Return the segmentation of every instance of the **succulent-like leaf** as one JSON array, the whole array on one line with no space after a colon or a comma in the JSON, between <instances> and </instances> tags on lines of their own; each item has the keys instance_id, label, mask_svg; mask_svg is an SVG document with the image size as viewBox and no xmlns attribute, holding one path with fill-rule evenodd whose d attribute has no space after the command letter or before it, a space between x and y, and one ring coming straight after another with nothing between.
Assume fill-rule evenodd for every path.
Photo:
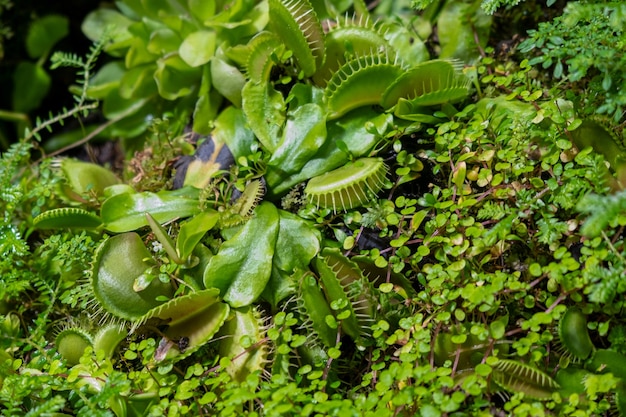
<instances>
[{"instance_id":1,"label":"succulent-like leaf","mask_svg":"<svg viewBox=\"0 0 626 417\"><path fill-rule=\"evenodd\" d=\"M322 64L324 57L324 34L316 13L308 0L269 0L269 8L270 24L273 30L293 53L295 59L306 77L310 76L315 73L317 67Z\"/></svg>"},{"instance_id":2,"label":"succulent-like leaf","mask_svg":"<svg viewBox=\"0 0 626 417\"><path fill-rule=\"evenodd\" d=\"M330 208L334 211L341 210L346 210L363 205L370 198L368 193L377 194L384 185L387 172L387 167L381 158L361 158L320 176L311 179L304 190L308 200L319 207Z\"/></svg>"},{"instance_id":3,"label":"succulent-like leaf","mask_svg":"<svg viewBox=\"0 0 626 417\"><path fill-rule=\"evenodd\" d=\"M179 48L180 57L191 67L196 67L207 63L213 56L216 46L216 34L214 31L204 30L193 32L186 36Z\"/></svg>"},{"instance_id":4,"label":"succulent-like leaf","mask_svg":"<svg viewBox=\"0 0 626 417\"><path fill-rule=\"evenodd\" d=\"M212 229L217 223L220 216L217 211L209 209L198 214L189 220L181 224L180 230L176 242L176 250L181 259L185 260L190 256L194 249L208 231Z\"/></svg>"},{"instance_id":5,"label":"succulent-like leaf","mask_svg":"<svg viewBox=\"0 0 626 417\"><path fill-rule=\"evenodd\" d=\"M139 319L151 309L162 303L157 297L171 297L173 290L170 283L164 283L155 278L143 291L136 292L133 288L136 280L149 273L151 266L145 259L153 259L139 235L133 232L129 232L108 238L101 244L96 253L92 274L92 285L95 297L101 307L114 316L133 321Z\"/></svg>"},{"instance_id":6,"label":"succulent-like leaf","mask_svg":"<svg viewBox=\"0 0 626 417\"><path fill-rule=\"evenodd\" d=\"M188 217L200 212L199 200L184 197L172 192L163 191L158 193L145 192L141 193L124 193L115 195L109 198L101 206L101 216L106 230L117 233L131 231L149 225L144 213L149 212L156 221L162 224L178 218Z\"/></svg>"},{"instance_id":7,"label":"succulent-like leaf","mask_svg":"<svg viewBox=\"0 0 626 417\"><path fill-rule=\"evenodd\" d=\"M271 87L270 83L260 83L248 82L244 87L242 93L242 108L246 116L248 125L260 142L268 151L273 152L277 149L277 145L280 135L280 131L284 122L286 109L283 96Z\"/></svg>"},{"instance_id":8,"label":"succulent-like leaf","mask_svg":"<svg viewBox=\"0 0 626 417\"><path fill-rule=\"evenodd\" d=\"M258 299L270 278L273 254L278 233L279 221L277 209L273 204L263 203L255 209L253 217L245 223L237 233L222 244L217 254L211 258L205 271L203 280L206 288L218 288L223 299L233 307L241 307L249 305Z\"/></svg>"},{"instance_id":9,"label":"succulent-like leaf","mask_svg":"<svg viewBox=\"0 0 626 417\"><path fill-rule=\"evenodd\" d=\"M202 73L198 67L194 68L190 66L177 54L171 54L157 60L157 68L153 75L157 85L159 95L167 100L173 100L190 94L194 85L200 80Z\"/></svg>"},{"instance_id":10,"label":"succulent-like leaf","mask_svg":"<svg viewBox=\"0 0 626 417\"><path fill-rule=\"evenodd\" d=\"M72 159L61 159L60 166L68 185L64 190L67 196L71 198L80 200L80 196L83 196L91 194L99 197L103 195L105 188L112 185L120 183L117 177L109 170L101 166L91 163L79 161Z\"/></svg>"}]
</instances>

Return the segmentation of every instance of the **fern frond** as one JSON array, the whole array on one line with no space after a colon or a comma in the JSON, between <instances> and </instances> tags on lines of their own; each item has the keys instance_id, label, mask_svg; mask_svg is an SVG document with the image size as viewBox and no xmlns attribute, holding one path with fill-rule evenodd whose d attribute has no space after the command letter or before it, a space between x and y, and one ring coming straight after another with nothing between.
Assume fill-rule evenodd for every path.
<instances>
[{"instance_id":1,"label":"fern frond","mask_svg":"<svg viewBox=\"0 0 626 417\"><path fill-rule=\"evenodd\" d=\"M56 69L62 67L71 67L84 68L85 64L82 58L76 54L59 51L53 53L50 59L51 61L51 69Z\"/></svg>"},{"instance_id":2,"label":"fern frond","mask_svg":"<svg viewBox=\"0 0 626 417\"><path fill-rule=\"evenodd\" d=\"M610 224L614 224L617 220L618 216L626 212L626 189L611 195L602 196L595 194L588 194L579 201L576 209L580 212L590 214L581 229L582 234L589 237L595 237L601 234Z\"/></svg>"}]
</instances>

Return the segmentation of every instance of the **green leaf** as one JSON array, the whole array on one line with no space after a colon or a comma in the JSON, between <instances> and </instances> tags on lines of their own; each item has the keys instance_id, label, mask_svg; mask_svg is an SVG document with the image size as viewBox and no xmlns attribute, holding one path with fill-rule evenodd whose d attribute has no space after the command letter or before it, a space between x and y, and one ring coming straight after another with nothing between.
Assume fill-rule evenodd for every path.
<instances>
[{"instance_id":1,"label":"green leaf","mask_svg":"<svg viewBox=\"0 0 626 417\"><path fill-rule=\"evenodd\" d=\"M177 219L191 216L200 212L198 200L179 196L171 192L163 191L157 194L149 192L137 193L124 193L112 196L103 203L101 209L101 217L105 225L105 229L116 233L134 230L149 225L144 213L149 212L156 221L162 224Z\"/></svg>"},{"instance_id":2,"label":"green leaf","mask_svg":"<svg viewBox=\"0 0 626 417\"><path fill-rule=\"evenodd\" d=\"M157 91L153 76L157 66L153 63L149 64L143 64L132 68L126 71L118 82L119 84L119 94L121 98L128 100L132 103L135 101L141 102L139 99L156 95Z\"/></svg>"},{"instance_id":3,"label":"green leaf","mask_svg":"<svg viewBox=\"0 0 626 417\"><path fill-rule=\"evenodd\" d=\"M309 103L299 107L290 115L284 128L283 135L269 161L265 178L270 189L288 175L300 172L303 166L316 154L327 138L325 113L319 105Z\"/></svg>"},{"instance_id":4,"label":"green leaf","mask_svg":"<svg viewBox=\"0 0 626 417\"><path fill-rule=\"evenodd\" d=\"M246 117L243 111L231 106L222 111L214 122L215 127L212 133L217 143L226 143L226 144L236 159L240 157L249 155L256 143L253 132L247 125Z\"/></svg>"},{"instance_id":5,"label":"green leaf","mask_svg":"<svg viewBox=\"0 0 626 417\"><path fill-rule=\"evenodd\" d=\"M223 299L233 307L243 307L251 304L260 296L269 280L271 273L272 260L279 227L279 218L277 209L273 204L265 202L257 207L252 218L233 236L222 244L217 254L210 261L204 273L204 283L206 288L218 288Z\"/></svg>"},{"instance_id":6,"label":"green leaf","mask_svg":"<svg viewBox=\"0 0 626 417\"><path fill-rule=\"evenodd\" d=\"M214 31L202 30L190 34L184 39L179 49L180 56L190 67L196 67L205 64L213 57L216 46L216 35Z\"/></svg>"},{"instance_id":7,"label":"green leaf","mask_svg":"<svg viewBox=\"0 0 626 417\"><path fill-rule=\"evenodd\" d=\"M236 67L217 57L214 57L211 61L211 68L212 84L215 89L226 98L235 106L238 107L242 107L242 90L246 81L244 76Z\"/></svg>"},{"instance_id":8,"label":"green leaf","mask_svg":"<svg viewBox=\"0 0 626 417\"><path fill-rule=\"evenodd\" d=\"M152 256L145 246L141 238L135 233L124 233L105 240L97 250L92 273L92 282L94 294L100 306L113 315L128 320L136 320L153 308L162 303L156 297L164 296L169 297L173 291L170 283L166 284L157 279L152 281L148 287L137 293L133 288L136 282L141 281L143 276L149 273L151 266L146 260L151 260Z\"/></svg>"},{"instance_id":9,"label":"green leaf","mask_svg":"<svg viewBox=\"0 0 626 417\"><path fill-rule=\"evenodd\" d=\"M26 113L39 107L43 99L47 94L50 88L51 83L51 79L47 72L42 67L30 62L23 61L19 63L15 69L13 77L13 83L12 106L14 111Z\"/></svg>"},{"instance_id":10,"label":"green leaf","mask_svg":"<svg viewBox=\"0 0 626 417\"><path fill-rule=\"evenodd\" d=\"M246 380L247 376L256 371L262 371L266 364L269 349L267 343L256 344L262 341L265 335L264 326L261 316L252 308L249 307L241 309L233 310L233 317L225 323L221 330L220 334L226 337L220 342L219 349L219 353L221 357L231 358L231 361L226 370L234 380L240 383ZM241 342L246 339L255 346L250 347Z\"/></svg>"},{"instance_id":11,"label":"green leaf","mask_svg":"<svg viewBox=\"0 0 626 417\"><path fill-rule=\"evenodd\" d=\"M112 90L116 88L120 85L120 80L125 73L125 68L123 62L119 61L113 61L103 65L93 77L90 81L87 90L87 96L94 99L101 99L107 96L110 92Z\"/></svg>"},{"instance_id":12,"label":"green leaf","mask_svg":"<svg viewBox=\"0 0 626 417\"><path fill-rule=\"evenodd\" d=\"M175 263L180 264L184 263L184 260L181 260L177 253L174 243L172 239L162 225L158 223L150 213L146 211L145 215L147 222L156 238L162 245L165 250L169 256Z\"/></svg>"},{"instance_id":13,"label":"green leaf","mask_svg":"<svg viewBox=\"0 0 626 417\"><path fill-rule=\"evenodd\" d=\"M481 47L485 47L488 40L492 18L488 15L479 7L474 7L472 3L458 2L446 2L437 20L438 33L441 46L440 58L457 58L469 63L479 57L479 51L475 39L478 39Z\"/></svg>"},{"instance_id":14,"label":"green leaf","mask_svg":"<svg viewBox=\"0 0 626 417\"><path fill-rule=\"evenodd\" d=\"M321 235L311 222L307 221L296 215L283 210L279 210L279 229L273 262L275 266L281 270L291 274L297 269L305 270L308 266L310 262L320 250L321 242Z\"/></svg>"},{"instance_id":15,"label":"green leaf","mask_svg":"<svg viewBox=\"0 0 626 417\"><path fill-rule=\"evenodd\" d=\"M118 56L129 46L133 36L128 30L133 21L119 12L112 9L100 8L88 14L82 23L81 28L86 37L93 42L97 42L106 34L111 37L111 43L105 47L106 51L116 56Z\"/></svg>"},{"instance_id":16,"label":"green leaf","mask_svg":"<svg viewBox=\"0 0 626 417\"><path fill-rule=\"evenodd\" d=\"M212 229L218 221L220 216L218 212L214 210L207 210L198 214L188 221L183 223L182 223L176 243L176 247L178 254L182 260L186 260L193 251L196 246L204 236L208 230Z\"/></svg>"},{"instance_id":17,"label":"green leaf","mask_svg":"<svg viewBox=\"0 0 626 417\"><path fill-rule=\"evenodd\" d=\"M190 94L194 87L200 79L201 75L201 71L188 65L179 55L170 55L157 60L157 69L154 74L158 89L159 94L164 98L168 100L174 100L180 97Z\"/></svg>"},{"instance_id":18,"label":"green leaf","mask_svg":"<svg viewBox=\"0 0 626 417\"><path fill-rule=\"evenodd\" d=\"M269 195L281 195L296 184L335 169L347 163L350 159L365 155L375 146L379 139L377 135L373 134L366 128L366 124L370 124L379 132L385 131L393 116L386 114L381 114L371 109L363 109L358 112L353 112L337 120L327 123L327 137L334 140L326 140L316 153L310 157L300 170L287 175L283 174L273 183L268 191ZM350 153L344 152L337 146L337 142L343 143Z\"/></svg>"},{"instance_id":19,"label":"green leaf","mask_svg":"<svg viewBox=\"0 0 626 417\"><path fill-rule=\"evenodd\" d=\"M183 41L178 32L168 28L160 28L162 29L153 30L150 34L150 38L146 46L146 50L150 53L156 56L161 56L177 52Z\"/></svg>"},{"instance_id":20,"label":"green leaf","mask_svg":"<svg viewBox=\"0 0 626 417\"><path fill-rule=\"evenodd\" d=\"M272 266L272 272L269 280L262 294L262 298L269 303L273 308L277 308L280 302L289 296L294 294L295 290L295 283L294 274L290 274L280 269L274 264ZM277 251L278 249L278 243L277 245Z\"/></svg>"},{"instance_id":21,"label":"green leaf","mask_svg":"<svg viewBox=\"0 0 626 417\"><path fill-rule=\"evenodd\" d=\"M188 4L190 12L199 20L202 21L206 20L210 18L215 14L216 8L216 2L212 1L198 0L188 0Z\"/></svg>"},{"instance_id":22,"label":"green leaf","mask_svg":"<svg viewBox=\"0 0 626 417\"><path fill-rule=\"evenodd\" d=\"M30 58L35 59L47 54L57 42L68 35L69 31L69 21L67 17L60 15L47 15L33 22L29 29L26 39L26 48Z\"/></svg>"},{"instance_id":23,"label":"green leaf","mask_svg":"<svg viewBox=\"0 0 626 417\"><path fill-rule=\"evenodd\" d=\"M64 192L72 192L78 194L79 196L92 195L99 197L104 195L106 188L113 185L120 184L118 178L109 170L99 165L92 163L67 158L62 160L61 165L61 169L67 182L66 186L70 188Z\"/></svg>"},{"instance_id":24,"label":"green leaf","mask_svg":"<svg viewBox=\"0 0 626 417\"><path fill-rule=\"evenodd\" d=\"M263 146L270 152L276 151L280 134L285 118L285 114L286 108L283 96L271 87L269 83L256 84L252 82L248 82L244 87L242 93L242 108L247 119L248 126L254 133Z\"/></svg>"}]
</instances>

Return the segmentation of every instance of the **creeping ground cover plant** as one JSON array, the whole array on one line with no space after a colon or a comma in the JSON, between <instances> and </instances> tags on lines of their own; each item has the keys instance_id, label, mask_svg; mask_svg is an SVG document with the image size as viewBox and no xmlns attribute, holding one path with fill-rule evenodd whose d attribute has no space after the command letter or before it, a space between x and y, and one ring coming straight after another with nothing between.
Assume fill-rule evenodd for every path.
<instances>
[{"instance_id":1,"label":"creeping ground cover plant","mask_svg":"<svg viewBox=\"0 0 626 417\"><path fill-rule=\"evenodd\" d=\"M626 415L626 319L623 312L626 151L619 91L611 83L622 79L619 64L581 63L555 47L570 44L585 49L574 37L557 37L556 30L574 23L610 29L623 42L622 5L608 2L527 3L545 13L506 40L503 25L530 19L518 1L317 1L309 0L161 1L124 0L92 10L82 22L82 31L95 44L84 58L64 51L52 54L52 66L78 68L74 106L35 124L1 153L0 174L3 214L0 225L0 412L6 416L349 415L361 416ZM122 163L80 160L67 151L93 140L90 150L115 142ZM598 39L604 55L621 56L620 44Z\"/></svg>"}]
</instances>

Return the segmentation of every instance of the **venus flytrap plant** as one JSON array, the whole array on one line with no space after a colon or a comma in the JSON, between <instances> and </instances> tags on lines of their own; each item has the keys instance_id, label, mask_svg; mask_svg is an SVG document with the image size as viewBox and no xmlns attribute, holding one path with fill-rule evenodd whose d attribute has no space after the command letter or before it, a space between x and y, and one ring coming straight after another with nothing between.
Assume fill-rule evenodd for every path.
<instances>
[{"instance_id":1,"label":"venus flytrap plant","mask_svg":"<svg viewBox=\"0 0 626 417\"><path fill-rule=\"evenodd\" d=\"M599 212L612 214L592 221L589 237L581 234L582 215L574 211L578 195L606 192L601 146L573 151L586 127L575 121L582 101L552 100L562 93L546 87L537 71L487 59L472 68L480 102L463 107L469 83L454 61L427 60L420 38L437 19L433 14L410 21L414 32L384 16L374 25L361 2L352 7L358 17L333 17L332 11L351 7L298 0L230 3L166 2L153 9L138 1L125 0L113 15L121 24L108 48L128 62L109 65L89 94L102 95L108 116L131 104L139 108L125 122L138 122L123 134L128 137L145 127L145 114L164 97L172 128L164 140L177 136L195 102L195 129L211 131L216 143L200 144L187 169L170 161L176 153L153 151L156 169L124 176L157 174L152 182L83 186L68 206L30 215L36 228L26 241L3 225L0 252L14 262L11 241L19 255L60 227L72 246L49 240L38 251L43 261L27 266L44 274L28 291L15 285L7 290L29 303L40 290L33 312L12 300L7 307L25 323L35 319L36 335L45 335L46 314L68 315L83 307L87 314L119 317L100 334L87 328L87 347L71 357L72 367L57 358L45 362L44 336L29 336L30 355L21 354L23 331L0 343L12 362L0 399L32 397L36 406L58 392L68 410L106 404L116 415L238 414L360 414L367 415L553 413L592 415L622 402L623 344L619 275L622 247L619 193ZM17 378L34 372L71 375L41 397L16 383ZM467 43L468 22L436 28L448 55L454 32ZM48 260L56 247L62 248L69 265ZM375 10L400 10L400 3L383 0ZM170 191L168 166L176 168L176 190ZM441 15L447 18L460 14L448 1ZM219 148L232 152L233 158L219 165ZM77 237L77 229L98 242L90 246ZM90 282L83 286L81 267L91 270ZM56 349L66 352L68 338L61 338ZM71 254L74 247L86 249L88 257ZM29 361L27 372L11 359ZM587 211L603 199L591 197ZM582 310L598 320L587 324ZM193 146L176 144L189 155ZM372 74L377 74L375 89L369 87ZM612 156L611 146L604 146L607 160ZM581 302L581 310L564 310ZM135 164L149 153L136 155Z\"/></svg>"}]
</instances>

